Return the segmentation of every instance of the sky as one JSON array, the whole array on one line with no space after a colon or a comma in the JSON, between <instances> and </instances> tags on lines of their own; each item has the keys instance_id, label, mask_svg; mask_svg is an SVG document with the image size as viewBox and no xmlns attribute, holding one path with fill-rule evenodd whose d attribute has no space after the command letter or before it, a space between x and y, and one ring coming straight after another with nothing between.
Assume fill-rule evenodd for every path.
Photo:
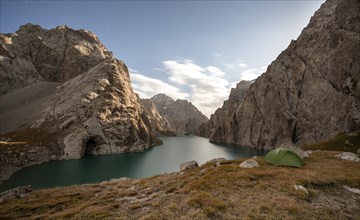
<instances>
[{"instance_id":1,"label":"sky","mask_svg":"<svg viewBox=\"0 0 360 220\"><path fill-rule=\"evenodd\" d=\"M112 52L116 58L124 61L129 68L133 89L143 98L148 98L159 93L164 93L175 99L186 99L190 101L208 117L228 98L230 90L241 80L253 80L266 70L267 66L287 47L292 40L297 38L316 10L319 9L324 0L270 1L263 0L243 1L132 1L56 1L48 0L44 1L34 0L22 1L18 0L0 1L0 33L12 33L18 30L21 25L28 23L38 24L48 30L60 25L66 25L74 29L85 29L94 32L105 46Z\"/></svg>"}]
</instances>

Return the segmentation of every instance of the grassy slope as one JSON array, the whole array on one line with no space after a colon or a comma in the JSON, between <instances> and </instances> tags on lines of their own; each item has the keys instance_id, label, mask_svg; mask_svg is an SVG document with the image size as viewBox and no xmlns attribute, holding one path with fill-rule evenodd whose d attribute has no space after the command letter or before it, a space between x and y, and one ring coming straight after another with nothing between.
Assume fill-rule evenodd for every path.
<instances>
[{"instance_id":1,"label":"grassy slope","mask_svg":"<svg viewBox=\"0 0 360 220\"><path fill-rule=\"evenodd\" d=\"M360 188L360 163L340 160L334 157L336 152L315 151L310 158L305 159L306 166L299 168L274 167L268 164L261 158L256 159L260 164L260 168L254 169L242 169L238 167L242 160L229 161L219 166L212 164L207 164L196 169L180 173L156 176L139 180L128 180L35 191L29 197L18 199L9 200L0 204L0 218L8 219L15 218L31 219L42 218L69 218L92 219L96 218L123 219L347 219L360 219L360 195L343 189L343 185ZM308 195L293 189L293 184L303 184L309 191Z\"/></svg>"},{"instance_id":2,"label":"grassy slope","mask_svg":"<svg viewBox=\"0 0 360 220\"><path fill-rule=\"evenodd\" d=\"M340 134L333 138L329 139L329 140L317 143L308 145L304 145L302 148L305 150L321 150L342 151L347 151L357 153L357 151L360 147L360 131L356 131L358 132L353 132L351 135L347 134Z\"/></svg>"}]
</instances>

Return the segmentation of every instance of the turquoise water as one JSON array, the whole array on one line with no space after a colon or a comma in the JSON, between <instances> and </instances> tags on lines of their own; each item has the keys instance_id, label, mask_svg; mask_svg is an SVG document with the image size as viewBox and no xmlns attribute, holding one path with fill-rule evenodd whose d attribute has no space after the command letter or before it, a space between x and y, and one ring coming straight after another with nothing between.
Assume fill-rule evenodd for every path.
<instances>
[{"instance_id":1,"label":"turquoise water","mask_svg":"<svg viewBox=\"0 0 360 220\"><path fill-rule=\"evenodd\" d=\"M179 171L179 165L184 162L195 160L201 165L207 161L215 158L222 157L229 159L236 159L246 157L250 157L258 154L254 148L225 145L218 145L210 143L207 139L195 136L185 136L181 137L162 137L163 145L149 149L141 153L130 153L109 155L89 156L76 160L71 160L53 161L25 168L17 172L6 182L0 185L0 192L12 188L23 185L31 185L35 189L49 188L59 186L64 186L87 183L93 183L120 177L138 178L142 178L154 175Z\"/></svg>"}]
</instances>

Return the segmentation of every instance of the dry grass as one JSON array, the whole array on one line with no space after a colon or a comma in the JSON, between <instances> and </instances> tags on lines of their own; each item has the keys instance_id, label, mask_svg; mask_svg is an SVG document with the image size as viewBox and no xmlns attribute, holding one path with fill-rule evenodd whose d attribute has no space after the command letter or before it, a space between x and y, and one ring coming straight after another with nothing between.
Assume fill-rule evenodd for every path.
<instances>
[{"instance_id":1,"label":"dry grass","mask_svg":"<svg viewBox=\"0 0 360 220\"><path fill-rule=\"evenodd\" d=\"M87 219L216 219L360 219L360 195L346 190L341 186L346 185L351 187L360 188L360 163L339 160L333 156L337 153L317 151L305 160L305 166L301 168L275 167L268 164L261 158L257 158L261 168L253 169L242 169L238 166L243 160L230 161L220 166L213 164L207 164L182 174L178 173L156 176L139 180L127 180L98 184L92 184L52 189L35 191L28 197L19 199L9 200L0 204L0 219L43 219L64 218ZM293 184L301 184L309 190L308 194L297 191L293 188Z\"/></svg>"}]
</instances>

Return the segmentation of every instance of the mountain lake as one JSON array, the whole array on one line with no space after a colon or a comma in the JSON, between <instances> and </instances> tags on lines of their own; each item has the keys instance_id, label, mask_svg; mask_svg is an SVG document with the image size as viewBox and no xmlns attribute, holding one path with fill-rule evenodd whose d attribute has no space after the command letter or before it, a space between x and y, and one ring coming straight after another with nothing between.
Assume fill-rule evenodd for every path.
<instances>
[{"instance_id":1,"label":"mountain lake","mask_svg":"<svg viewBox=\"0 0 360 220\"><path fill-rule=\"evenodd\" d=\"M208 139L196 136L180 136L178 137L160 137L163 141L163 145L148 149L143 152L106 155L86 156L84 158L73 160L64 160L52 161L24 168L18 171L11 176L9 180L0 185L0 192L16 187L26 185L31 185L33 189L40 189L81 184L90 183L95 183L116 178L127 177L135 179L139 178L143 178L155 175L175 172L179 171L179 164L193 160L197 161L199 165L203 164L207 161L216 158L236 159L255 156L261 154L256 149L249 147L245 147L230 145L222 145L210 143Z\"/></svg>"}]
</instances>

